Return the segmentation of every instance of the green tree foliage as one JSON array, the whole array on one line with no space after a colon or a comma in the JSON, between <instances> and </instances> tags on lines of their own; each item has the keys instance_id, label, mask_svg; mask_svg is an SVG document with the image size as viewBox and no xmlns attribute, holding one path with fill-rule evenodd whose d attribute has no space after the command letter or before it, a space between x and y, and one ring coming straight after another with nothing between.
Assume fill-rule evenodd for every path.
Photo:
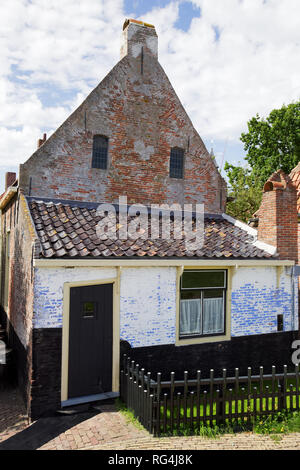
<instances>
[{"instance_id":1,"label":"green tree foliage","mask_svg":"<svg viewBox=\"0 0 300 470\"><path fill-rule=\"evenodd\" d=\"M227 173L229 181L229 201L226 207L226 212L230 215L242 221L247 222L259 207L261 202L262 194L261 186L253 171L248 168L243 168L245 167L231 165L226 162L224 168Z\"/></svg>"},{"instance_id":2,"label":"green tree foliage","mask_svg":"<svg viewBox=\"0 0 300 470\"><path fill-rule=\"evenodd\" d=\"M259 207L262 196L262 189L264 184L272 173L280 169L289 174L293 168L297 165L300 160L300 101L283 107L280 109L274 109L265 120L257 115L248 122L248 133L242 133L240 140L244 143L244 148L246 152L247 167L236 166L226 163L224 168L227 174L229 182L229 197L235 199L227 204L227 212L231 215L243 221L247 221Z\"/></svg>"}]
</instances>

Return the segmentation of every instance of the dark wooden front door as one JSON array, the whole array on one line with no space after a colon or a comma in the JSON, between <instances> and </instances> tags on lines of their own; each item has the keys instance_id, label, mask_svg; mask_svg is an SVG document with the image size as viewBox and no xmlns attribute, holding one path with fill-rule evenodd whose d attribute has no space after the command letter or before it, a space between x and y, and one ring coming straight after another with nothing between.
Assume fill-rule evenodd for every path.
<instances>
[{"instance_id":1,"label":"dark wooden front door","mask_svg":"<svg viewBox=\"0 0 300 470\"><path fill-rule=\"evenodd\" d=\"M96 285L79 287L74 287L70 289L70 313L69 336L69 360L68 383L68 397L73 398L104 393L112 390L112 368L113 314L113 284Z\"/></svg>"}]
</instances>

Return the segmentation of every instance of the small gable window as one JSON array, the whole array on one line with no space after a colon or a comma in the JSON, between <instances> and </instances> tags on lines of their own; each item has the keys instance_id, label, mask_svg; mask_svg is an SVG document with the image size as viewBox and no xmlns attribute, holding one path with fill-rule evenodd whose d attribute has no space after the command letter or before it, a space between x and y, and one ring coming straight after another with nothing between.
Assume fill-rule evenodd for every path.
<instances>
[{"instance_id":1,"label":"small gable window","mask_svg":"<svg viewBox=\"0 0 300 470\"><path fill-rule=\"evenodd\" d=\"M93 139L93 145L92 164L92 168L107 169L108 151L108 138L104 136L100 135L95 135Z\"/></svg>"},{"instance_id":2,"label":"small gable window","mask_svg":"<svg viewBox=\"0 0 300 470\"><path fill-rule=\"evenodd\" d=\"M184 150L180 148L175 147L171 149L170 160L170 178L176 178L181 179L183 178L184 158Z\"/></svg>"}]
</instances>

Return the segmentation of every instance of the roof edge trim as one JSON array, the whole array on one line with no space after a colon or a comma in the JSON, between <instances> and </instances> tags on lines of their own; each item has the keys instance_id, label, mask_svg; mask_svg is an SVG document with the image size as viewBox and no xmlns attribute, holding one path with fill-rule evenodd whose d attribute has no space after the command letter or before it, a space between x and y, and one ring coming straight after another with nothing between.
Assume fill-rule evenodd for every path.
<instances>
[{"instance_id":1,"label":"roof edge trim","mask_svg":"<svg viewBox=\"0 0 300 470\"><path fill-rule=\"evenodd\" d=\"M239 221L239 220L232 217L227 214L223 213L222 216L223 218L237 227L240 228L245 231L250 235L251 235L256 238L257 238L257 230L253 228L248 226L246 223Z\"/></svg>"},{"instance_id":2,"label":"roof edge trim","mask_svg":"<svg viewBox=\"0 0 300 470\"><path fill-rule=\"evenodd\" d=\"M213 260L209 259L198 259L194 260L182 259L177 260L152 258L148 260L142 259L60 259L34 259L33 263L35 268L54 268L59 267L64 268L87 267L116 267L120 266L127 267L157 267L161 266L166 267L185 267L220 266L224 267L263 266L294 266L296 261L288 260L253 259L251 260L224 260L217 259Z\"/></svg>"},{"instance_id":3,"label":"roof edge trim","mask_svg":"<svg viewBox=\"0 0 300 470\"><path fill-rule=\"evenodd\" d=\"M254 240L253 245L258 248L272 255L275 255L277 251L276 247L272 245L266 243L259 240L257 240L258 232L257 230L238 220L224 213L222 215L224 219L236 226L247 232L248 234L253 236Z\"/></svg>"},{"instance_id":4,"label":"roof edge trim","mask_svg":"<svg viewBox=\"0 0 300 470\"><path fill-rule=\"evenodd\" d=\"M265 251L272 255L275 255L277 251L276 247L272 245L266 243L259 240L256 240L254 243L254 244L256 247Z\"/></svg>"}]
</instances>

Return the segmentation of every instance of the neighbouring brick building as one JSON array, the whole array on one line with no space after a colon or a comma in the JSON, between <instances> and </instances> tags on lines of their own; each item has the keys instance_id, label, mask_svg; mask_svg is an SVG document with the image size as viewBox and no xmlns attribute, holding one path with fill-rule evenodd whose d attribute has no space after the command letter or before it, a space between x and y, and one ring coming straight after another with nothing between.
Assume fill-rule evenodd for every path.
<instances>
[{"instance_id":1,"label":"neighbouring brick building","mask_svg":"<svg viewBox=\"0 0 300 470\"><path fill-rule=\"evenodd\" d=\"M151 371L182 373L187 367L192 373L199 369L206 375L211 367L215 370L264 366L290 364L291 344L298 331L298 290L294 264L298 262L298 244L297 198L294 174L289 177L278 171L266 184L257 230L226 215L226 185L209 153L182 106L158 60L156 32L154 26L128 19L124 24L121 59L74 113L48 138L40 139L35 153L20 167L19 175L8 174L5 191L1 198L1 322L5 325L9 344L13 347L19 382L31 417L35 418L68 405L117 395L119 390L120 354L125 351ZM204 204L204 246L187 248L182 227L179 232L184 237L176 239L175 212L170 217L172 240L150 237L155 219L149 208L152 204ZM126 196L128 204L146 205L145 225L138 232L138 236L122 237L119 233L128 225L141 223L139 205L135 206L135 213L118 205L119 196ZM97 210L100 203L111 204L112 222L116 222L116 236L98 235L97 226L107 215ZM181 225L187 215L182 214Z\"/></svg>"}]
</instances>

